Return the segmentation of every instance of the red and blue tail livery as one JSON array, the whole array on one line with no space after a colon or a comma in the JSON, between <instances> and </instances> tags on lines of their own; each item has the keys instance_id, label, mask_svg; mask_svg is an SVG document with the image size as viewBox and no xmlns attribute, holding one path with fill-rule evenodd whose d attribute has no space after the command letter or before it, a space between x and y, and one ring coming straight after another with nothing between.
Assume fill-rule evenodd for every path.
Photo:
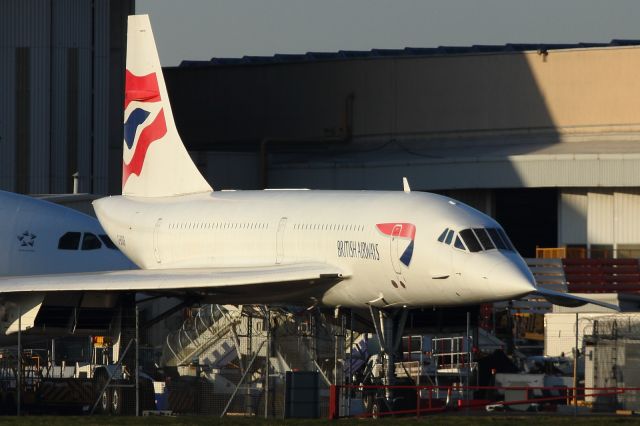
<instances>
[{"instance_id":1,"label":"red and blue tail livery","mask_svg":"<svg viewBox=\"0 0 640 426\"><path fill-rule=\"evenodd\" d=\"M398 238L411 240L400 257L400 260L405 266L409 266L413 255L414 243L416 232L416 228L414 224L408 223L384 223L376 225L379 231L393 238Z\"/></svg>"},{"instance_id":2,"label":"red and blue tail livery","mask_svg":"<svg viewBox=\"0 0 640 426\"><path fill-rule=\"evenodd\" d=\"M201 175L183 144L177 130L169 102L161 66L148 16L133 16L128 19L124 107L124 124L122 194L127 196L158 197L210 192L212 188Z\"/></svg>"},{"instance_id":3,"label":"red and blue tail livery","mask_svg":"<svg viewBox=\"0 0 640 426\"><path fill-rule=\"evenodd\" d=\"M154 142L162 138L167 132L167 127L164 115L164 111L160 103L161 99L156 74L152 73L144 76L136 76L127 69L125 88L125 109L124 138L127 152L123 157L123 173L122 180L123 188L131 174L135 174L139 176L142 170L148 148Z\"/></svg>"}]
</instances>

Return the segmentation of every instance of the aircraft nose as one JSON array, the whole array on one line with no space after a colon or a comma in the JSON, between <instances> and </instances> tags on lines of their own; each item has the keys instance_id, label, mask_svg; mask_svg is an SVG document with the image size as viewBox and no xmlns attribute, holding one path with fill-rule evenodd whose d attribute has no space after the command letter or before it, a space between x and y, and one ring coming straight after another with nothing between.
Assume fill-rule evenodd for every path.
<instances>
[{"instance_id":1,"label":"aircraft nose","mask_svg":"<svg viewBox=\"0 0 640 426\"><path fill-rule=\"evenodd\" d=\"M519 298L536 290L536 285L533 276L525 263L521 265L511 261L504 261L497 264L489 273L489 281L494 288L494 292L497 297L504 300Z\"/></svg>"}]
</instances>

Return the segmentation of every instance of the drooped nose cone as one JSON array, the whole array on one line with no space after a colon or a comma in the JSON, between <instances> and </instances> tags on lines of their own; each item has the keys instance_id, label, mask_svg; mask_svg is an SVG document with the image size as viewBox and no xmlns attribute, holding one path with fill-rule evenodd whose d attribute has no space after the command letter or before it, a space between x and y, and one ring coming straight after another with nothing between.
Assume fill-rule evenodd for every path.
<instances>
[{"instance_id":1,"label":"drooped nose cone","mask_svg":"<svg viewBox=\"0 0 640 426\"><path fill-rule=\"evenodd\" d=\"M497 264L489 273L489 281L493 288L494 293L496 297L501 300L506 300L515 299L526 295L536 290L534 278L529 269L524 262L504 261Z\"/></svg>"}]
</instances>

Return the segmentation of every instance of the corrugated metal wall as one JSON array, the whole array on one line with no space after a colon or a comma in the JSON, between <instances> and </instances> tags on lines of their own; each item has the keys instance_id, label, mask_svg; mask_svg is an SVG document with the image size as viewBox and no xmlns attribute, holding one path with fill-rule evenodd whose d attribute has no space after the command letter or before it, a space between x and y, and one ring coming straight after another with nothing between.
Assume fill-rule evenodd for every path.
<instances>
[{"instance_id":1,"label":"corrugated metal wall","mask_svg":"<svg viewBox=\"0 0 640 426\"><path fill-rule=\"evenodd\" d=\"M606 189L596 188L574 189L561 189L559 211L558 241L560 245L610 245L616 248L622 245L640 245L640 192L639 188L618 188Z\"/></svg>"},{"instance_id":2,"label":"corrugated metal wall","mask_svg":"<svg viewBox=\"0 0 640 426\"><path fill-rule=\"evenodd\" d=\"M110 94L120 99L116 90L111 94L109 90L111 80L121 81L120 77L110 72L110 41L111 31L109 21L105 19L94 19L94 34L105 34L105 37L94 37L94 51L93 88L96 98L108 100L104 102L94 102L93 110L94 129L107 129L111 132L118 130L110 127L109 113L111 101ZM93 168L94 184L95 191L101 193L108 192L108 186L109 140L110 134L106 132L94 131L92 136L94 143ZM95 11L93 16L110 16L109 1L99 1L94 4ZM122 145L121 138L116 136L118 142ZM122 49L122 46L114 46L115 49ZM114 66L118 68L118 63L114 61ZM122 87L121 83L113 86ZM119 29L113 29L117 33Z\"/></svg>"},{"instance_id":3,"label":"corrugated metal wall","mask_svg":"<svg viewBox=\"0 0 640 426\"><path fill-rule=\"evenodd\" d=\"M5 0L0 3L0 124L0 189L30 193L67 192L72 188L71 174L77 170L81 175L80 190L84 192L108 193L109 140L114 138L121 147L121 132L122 102L111 103L111 89L122 92L122 81L124 54L124 33L126 16L133 11L133 0L62 0L52 1L30 0ZM111 31L114 26L119 33L114 36ZM117 116L117 120L110 120L110 116Z\"/></svg>"},{"instance_id":4,"label":"corrugated metal wall","mask_svg":"<svg viewBox=\"0 0 640 426\"><path fill-rule=\"evenodd\" d=\"M586 244L587 238L586 222L587 220L587 189L564 189L560 192L558 222L558 240L560 245L573 244Z\"/></svg>"},{"instance_id":5,"label":"corrugated metal wall","mask_svg":"<svg viewBox=\"0 0 640 426\"><path fill-rule=\"evenodd\" d=\"M615 244L640 244L640 189L634 188L616 191L613 196L614 202L614 212Z\"/></svg>"},{"instance_id":6,"label":"corrugated metal wall","mask_svg":"<svg viewBox=\"0 0 640 426\"><path fill-rule=\"evenodd\" d=\"M613 240L613 196L607 191L601 191L595 192L589 191L587 199L587 236L589 244L610 244Z\"/></svg>"}]
</instances>

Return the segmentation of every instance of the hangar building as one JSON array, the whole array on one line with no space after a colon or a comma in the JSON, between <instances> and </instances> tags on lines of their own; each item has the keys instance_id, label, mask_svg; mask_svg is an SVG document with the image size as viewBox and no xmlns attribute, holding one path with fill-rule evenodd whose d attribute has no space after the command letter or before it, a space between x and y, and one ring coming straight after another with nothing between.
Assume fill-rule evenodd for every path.
<instances>
[{"instance_id":1,"label":"hangar building","mask_svg":"<svg viewBox=\"0 0 640 426\"><path fill-rule=\"evenodd\" d=\"M314 53L190 62L165 70L179 129L200 167L216 188L302 187L348 189L400 189L402 175L408 177L413 189L446 193L493 215L505 226L524 256L532 256L536 247L576 246L595 256L640 256L640 227L635 220L640 212L640 107L640 84L635 76L640 60L640 42L616 40L606 44L473 46ZM117 193L120 187L122 108L126 16L134 11L133 0L54 1L10 0L0 3L0 149L0 189L28 193L65 193L73 189L72 174L79 172L80 191L98 194Z\"/></svg>"},{"instance_id":2,"label":"hangar building","mask_svg":"<svg viewBox=\"0 0 640 426\"><path fill-rule=\"evenodd\" d=\"M79 172L79 191L103 194L119 190L121 169L122 129L126 17L133 12L134 0L2 0L0 7L0 189L23 193L70 193L74 185L72 175Z\"/></svg>"},{"instance_id":3,"label":"hangar building","mask_svg":"<svg viewBox=\"0 0 640 426\"><path fill-rule=\"evenodd\" d=\"M214 188L302 187L332 189L401 189L401 176L407 176L414 190L436 191L460 199L496 217L505 227L524 256L534 256L536 246L549 247L567 246L581 248L593 256L640 256L640 242L640 122L639 41L614 40L606 44L474 46L470 47L408 48L401 50L348 51L183 62L180 66L164 69L178 127L187 145Z\"/></svg>"}]
</instances>

